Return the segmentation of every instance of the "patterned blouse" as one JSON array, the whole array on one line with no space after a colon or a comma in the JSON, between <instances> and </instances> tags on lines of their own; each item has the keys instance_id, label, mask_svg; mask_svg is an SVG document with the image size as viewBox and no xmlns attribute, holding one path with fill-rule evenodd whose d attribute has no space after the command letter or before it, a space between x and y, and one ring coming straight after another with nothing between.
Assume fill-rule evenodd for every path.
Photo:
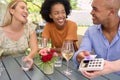
<instances>
[{"instance_id":1,"label":"patterned blouse","mask_svg":"<svg viewBox=\"0 0 120 80\"><path fill-rule=\"evenodd\" d=\"M29 45L29 38L30 34L31 34L35 31L36 27L34 24L26 24L24 27L24 33L20 38L18 41L14 41L10 39L10 38L6 36L2 28L0 26L0 47L2 47L4 51L2 55L11 55L15 54L24 53L25 51L29 46L28 43Z\"/></svg>"}]
</instances>

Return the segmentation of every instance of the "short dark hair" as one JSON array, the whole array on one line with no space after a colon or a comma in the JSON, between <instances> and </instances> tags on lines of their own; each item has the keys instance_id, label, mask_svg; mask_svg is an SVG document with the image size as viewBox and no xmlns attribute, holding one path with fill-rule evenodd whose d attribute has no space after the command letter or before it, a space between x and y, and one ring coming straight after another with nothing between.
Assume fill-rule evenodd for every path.
<instances>
[{"instance_id":1,"label":"short dark hair","mask_svg":"<svg viewBox=\"0 0 120 80\"><path fill-rule=\"evenodd\" d=\"M69 15L71 10L71 6L69 0L45 0L43 4L42 5L40 13L42 16L42 18L48 22L53 22L53 19L50 18L49 15L51 11L51 8L53 5L58 3L63 4L63 5L65 9L66 15Z\"/></svg>"}]
</instances>

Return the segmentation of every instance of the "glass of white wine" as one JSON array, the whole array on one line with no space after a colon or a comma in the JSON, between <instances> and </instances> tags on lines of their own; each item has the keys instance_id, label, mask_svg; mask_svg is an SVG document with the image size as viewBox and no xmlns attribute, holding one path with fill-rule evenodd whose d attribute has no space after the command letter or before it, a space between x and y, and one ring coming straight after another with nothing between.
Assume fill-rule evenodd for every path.
<instances>
[{"instance_id":1,"label":"glass of white wine","mask_svg":"<svg viewBox=\"0 0 120 80\"><path fill-rule=\"evenodd\" d=\"M73 41L64 41L63 45L62 46L61 52L63 57L66 59L67 63L67 69L64 71L65 75L71 75L71 73L72 71L68 69L69 63L69 61L72 57L74 53L74 50Z\"/></svg>"}]
</instances>

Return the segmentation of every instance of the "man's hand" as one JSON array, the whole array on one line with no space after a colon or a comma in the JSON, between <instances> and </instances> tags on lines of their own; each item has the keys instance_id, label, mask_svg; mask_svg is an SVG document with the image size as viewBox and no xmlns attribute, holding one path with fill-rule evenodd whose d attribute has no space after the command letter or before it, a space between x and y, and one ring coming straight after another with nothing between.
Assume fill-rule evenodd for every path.
<instances>
[{"instance_id":1,"label":"man's hand","mask_svg":"<svg viewBox=\"0 0 120 80\"><path fill-rule=\"evenodd\" d=\"M90 55L91 54L87 51L81 51L77 56L77 61L80 63L82 59L86 58L85 57Z\"/></svg>"},{"instance_id":2,"label":"man's hand","mask_svg":"<svg viewBox=\"0 0 120 80\"><path fill-rule=\"evenodd\" d=\"M93 71L81 71L81 72L85 77L90 78L94 78L101 75L107 74L113 72L112 65L113 67L113 63L109 61L105 61L104 67L103 70Z\"/></svg>"}]
</instances>

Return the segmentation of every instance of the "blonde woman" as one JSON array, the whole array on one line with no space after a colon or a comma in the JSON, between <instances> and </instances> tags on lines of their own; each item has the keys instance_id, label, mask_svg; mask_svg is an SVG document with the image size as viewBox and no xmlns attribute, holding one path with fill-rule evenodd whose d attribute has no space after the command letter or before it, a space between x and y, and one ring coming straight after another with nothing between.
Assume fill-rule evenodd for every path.
<instances>
[{"instance_id":1,"label":"blonde woman","mask_svg":"<svg viewBox=\"0 0 120 80\"><path fill-rule=\"evenodd\" d=\"M3 55L2 53L3 57L5 55L9 55L24 54L26 49L29 48L31 48L31 52L30 53L25 59L27 61L28 59L28 61L33 58L35 53L36 53L38 48L37 45L37 40L35 31L35 27L34 25L30 25L26 24L27 22L28 11L26 2L25 2L22 0L15 0L11 2L8 5L6 13L4 17L3 24L0 28L0 45L4 50ZM31 67L32 69L32 66L33 62L32 62Z\"/></svg>"}]
</instances>

